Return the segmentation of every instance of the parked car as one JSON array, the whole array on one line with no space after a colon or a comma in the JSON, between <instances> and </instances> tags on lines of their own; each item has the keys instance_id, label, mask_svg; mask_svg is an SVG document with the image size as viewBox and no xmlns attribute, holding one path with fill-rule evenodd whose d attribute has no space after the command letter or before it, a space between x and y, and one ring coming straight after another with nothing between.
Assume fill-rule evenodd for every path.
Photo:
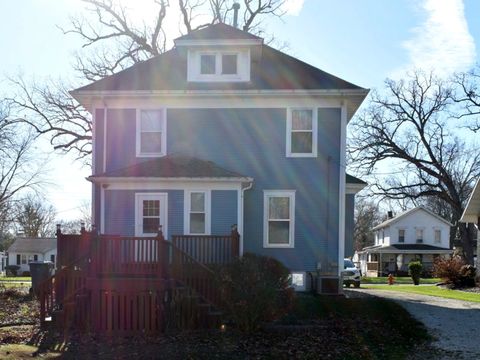
<instances>
[{"instance_id":1,"label":"parked car","mask_svg":"<svg viewBox=\"0 0 480 360\"><path fill-rule=\"evenodd\" d=\"M360 271L356 267L352 261L348 259L344 259L344 269L342 273L343 283L343 284L348 287L353 284L355 288L359 288L360 286L361 280L361 276Z\"/></svg>"}]
</instances>

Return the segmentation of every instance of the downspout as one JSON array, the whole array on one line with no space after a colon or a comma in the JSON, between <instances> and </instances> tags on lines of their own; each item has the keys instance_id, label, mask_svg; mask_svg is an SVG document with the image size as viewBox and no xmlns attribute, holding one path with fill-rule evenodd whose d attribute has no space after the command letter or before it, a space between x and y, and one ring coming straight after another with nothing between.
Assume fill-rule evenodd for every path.
<instances>
[{"instance_id":1,"label":"downspout","mask_svg":"<svg viewBox=\"0 0 480 360\"><path fill-rule=\"evenodd\" d=\"M253 181L251 181L247 183L242 183L241 187L240 198L240 205L241 209L240 209L242 221L240 226L239 231L241 235L239 253L241 257L243 255L244 247L244 195L245 191L252 189L253 185Z\"/></svg>"}]
</instances>

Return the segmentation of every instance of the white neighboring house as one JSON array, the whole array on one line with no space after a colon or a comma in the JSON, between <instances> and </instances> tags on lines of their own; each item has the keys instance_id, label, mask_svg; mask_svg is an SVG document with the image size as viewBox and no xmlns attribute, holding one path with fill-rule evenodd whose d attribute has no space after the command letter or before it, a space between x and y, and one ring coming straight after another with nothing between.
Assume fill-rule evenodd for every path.
<instances>
[{"instance_id":1,"label":"white neighboring house","mask_svg":"<svg viewBox=\"0 0 480 360\"><path fill-rule=\"evenodd\" d=\"M450 229L452 224L429 210L421 206L409 210L387 220L372 229L375 233L375 244L355 253L354 261L359 263L362 274L369 276L377 276L388 275L389 273L408 272L408 263L416 259L421 261L425 270L431 269L434 261L438 256L450 256L453 252L450 247Z\"/></svg>"},{"instance_id":2,"label":"white neighboring house","mask_svg":"<svg viewBox=\"0 0 480 360\"><path fill-rule=\"evenodd\" d=\"M29 266L29 262L34 261L52 261L55 265L57 254L57 238L28 238L18 237L9 248L7 252L8 254L8 264L21 266L17 273L20 275L26 271L30 271Z\"/></svg>"}]
</instances>

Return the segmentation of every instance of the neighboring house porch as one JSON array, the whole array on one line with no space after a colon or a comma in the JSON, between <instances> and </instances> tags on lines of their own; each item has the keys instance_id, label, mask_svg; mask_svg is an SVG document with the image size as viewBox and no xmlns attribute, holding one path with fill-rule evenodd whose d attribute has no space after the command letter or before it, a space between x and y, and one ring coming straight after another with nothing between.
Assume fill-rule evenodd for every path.
<instances>
[{"instance_id":1,"label":"neighboring house porch","mask_svg":"<svg viewBox=\"0 0 480 360\"><path fill-rule=\"evenodd\" d=\"M417 259L422 262L424 270L428 272L432 270L433 264L437 258L451 255L452 250L424 244L394 244L386 246L375 246L367 247L356 254L357 258L356 261L359 265L363 275L375 277L380 276L386 276L391 273L399 275L400 274L404 275L408 273L408 263Z\"/></svg>"}]
</instances>

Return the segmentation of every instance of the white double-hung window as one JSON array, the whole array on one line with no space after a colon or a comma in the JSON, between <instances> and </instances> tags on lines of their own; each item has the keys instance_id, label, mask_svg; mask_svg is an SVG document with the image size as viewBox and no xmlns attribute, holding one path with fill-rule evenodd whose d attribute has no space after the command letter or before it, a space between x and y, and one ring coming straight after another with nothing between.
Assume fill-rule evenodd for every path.
<instances>
[{"instance_id":1,"label":"white double-hung window","mask_svg":"<svg viewBox=\"0 0 480 360\"><path fill-rule=\"evenodd\" d=\"M289 190L264 190L264 247L285 248L294 248L294 231L295 209L295 191Z\"/></svg>"},{"instance_id":2,"label":"white double-hung window","mask_svg":"<svg viewBox=\"0 0 480 360\"><path fill-rule=\"evenodd\" d=\"M287 134L286 147L287 157L317 157L317 109L313 108L288 108L287 123Z\"/></svg>"},{"instance_id":3,"label":"white double-hung window","mask_svg":"<svg viewBox=\"0 0 480 360\"><path fill-rule=\"evenodd\" d=\"M198 234L209 235L211 230L211 212L210 191L185 191L185 210L184 214L185 233L193 235Z\"/></svg>"},{"instance_id":4,"label":"white double-hung window","mask_svg":"<svg viewBox=\"0 0 480 360\"><path fill-rule=\"evenodd\" d=\"M142 109L137 111L136 142L136 154L140 157L158 157L166 155L166 109L158 109L146 110Z\"/></svg>"}]
</instances>

